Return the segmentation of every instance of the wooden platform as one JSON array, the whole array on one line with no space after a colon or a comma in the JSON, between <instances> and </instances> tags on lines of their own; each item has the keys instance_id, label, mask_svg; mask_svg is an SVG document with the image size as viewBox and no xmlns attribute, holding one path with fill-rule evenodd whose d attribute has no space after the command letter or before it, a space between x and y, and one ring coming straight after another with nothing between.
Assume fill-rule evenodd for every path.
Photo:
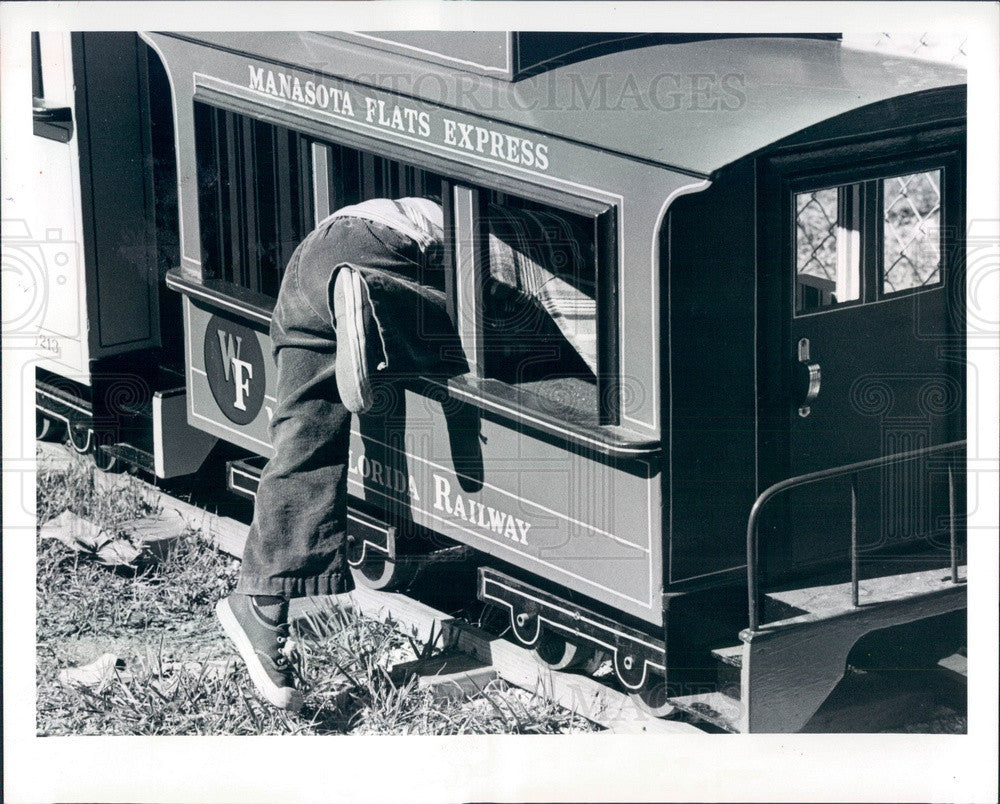
<instances>
[{"instance_id":1,"label":"wooden platform","mask_svg":"<svg viewBox=\"0 0 1000 804\"><path fill-rule=\"evenodd\" d=\"M771 623L762 624L759 633L788 629L820 621L828 621L840 617L858 617L867 609L881 609L895 603L911 601L917 598L930 598L943 594L955 594L958 590L952 582L947 568L936 568L923 571L865 579L859 583L859 607L853 607L851 601L851 586L849 582L768 592L765 597L799 613ZM959 588L965 584L966 566L959 568Z\"/></svg>"},{"instance_id":2,"label":"wooden platform","mask_svg":"<svg viewBox=\"0 0 1000 804\"><path fill-rule=\"evenodd\" d=\"M359 586L353 592L336 596L293 600L289 616L295 620L309 615L320 616L332 607L350 607L368 616L379 618L390 617L415 638L424 642L434 638L446 653L461 652L476 662L465 665L464 678L460 663L452 659L453 672L448 669L447 660L442 668L434 658L423 666L411 663L403 671L418 674L423 678L445 674L448 678L422 681L425 687L443 686L435 692L446 696L457 687L472 690L490 677L497 677L531 692L537 692L550 700L615 733L705 734L690 723L655 718L637 706L629 696L593 678L577 674L552 671L540 664L531 652L399 593L378 592Z\"/></svg>"},{"instance_id":3,"label":"wooden platform","mask_svg":"<svg viewBox=\"0 0 1000 804\"><path fill-rule=\"evenodd\" d=\"M937 568L916 572L868 579L862 582L858 608L852 606L850 582L772 592L766 596L782 605L792 616L762 625L759 630L741 632L742 652L727 648L716 655L741 670L738 732L796 732L802 730L845 675L847 657L855 643L868 633L945 614L967 606L966 583L953 583L948 569ZM960 567L960 576L964 578L966 567Z\"/></svg>"}]
</instances>

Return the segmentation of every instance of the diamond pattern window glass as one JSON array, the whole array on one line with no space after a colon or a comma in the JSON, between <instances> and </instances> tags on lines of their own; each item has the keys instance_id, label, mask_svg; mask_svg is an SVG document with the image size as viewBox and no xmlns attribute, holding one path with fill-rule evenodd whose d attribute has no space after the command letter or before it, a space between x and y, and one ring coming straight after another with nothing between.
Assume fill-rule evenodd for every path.
<instances>
[{"instance_id":1,"label":"diamond pattern window glass","mask_svg":"<svg viewBox=\"0 0 1000 804\"><path fill-rule=\"evenodd\" d=\"M796 313L804 313L860 299L860 290L858 212L858 191L856 186L845 186L800 192L795 195Z\"/></svg>"},{"instance_id":2,"label":"diamond pattern window glass","mask_svg":"<svg viewBox=\"0 0 1000 804\"><path fill-rule=\"evenodd\" d=\"M886 294L937 284L941 279L941 170L933 170L882 179L880 183L883 233L883 259L881 293Z\"/></svg>"}]
</instances>

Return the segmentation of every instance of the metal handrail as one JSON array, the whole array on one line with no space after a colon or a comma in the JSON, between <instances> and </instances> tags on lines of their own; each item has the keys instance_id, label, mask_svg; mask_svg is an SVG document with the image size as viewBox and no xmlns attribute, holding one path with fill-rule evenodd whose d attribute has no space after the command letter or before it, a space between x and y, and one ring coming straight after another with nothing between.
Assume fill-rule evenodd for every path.
<instances>
[{"instance_id":1,"label":"metal handrail","mask_svg":"<svg viewBox=\"0 0 1000 804\"><path fill-rule=\"evenodd\" d=\"M757 561L759 544L758 533L758 521L761 510L769 501L782 492L823 480L861 472L868 469L900 463L933 454L964 448L967 443L965 439L853 463L800 475L775 483L760 494L751 509L747 526L747 564L749 611L749 631L758 631L760 624L760 582ZM852 532L851 536L852 586L852 603L858 605L857 495L856 481L852 481ZM957 556L956 543L954 477L949 465L949 516L951 571L952 582L957 583Z\"/></svg>"}]
</instances>

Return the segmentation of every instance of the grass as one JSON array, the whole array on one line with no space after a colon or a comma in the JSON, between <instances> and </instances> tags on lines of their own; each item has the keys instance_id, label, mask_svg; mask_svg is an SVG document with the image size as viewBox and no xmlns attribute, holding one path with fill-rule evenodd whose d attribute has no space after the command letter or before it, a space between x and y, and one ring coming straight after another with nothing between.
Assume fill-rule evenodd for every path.
<instances>
[{"instance_id":1,"label":"grass","mask_svg":"<svg viewBox=\"0 0 1000 804\"><path fill-rule=\"evenodd\" d=\"M164 559L135 570L112 570L54 540L39 540L37 556L37 735L479 734L547 734L596 730L597 726L547 701L545 697L492 681L478 695L441 702L414 681L396 684L389 671L394 664L426 655L432 648L411 638L394 622L369 619L350 609L331 607L292 628L300 657L298 667L306 694L306 706L298 717L268 707L257 698L246 672L214 620L214 603L234 589L240 562L218 551L200 532L184 532ZM123 524L157 510L160 501L149 486L127 475L118 477L114 493L97 492L92 466L76 457L71 462L40 463L38 478L38 521L40 525L69 509L112 533L127 534ZM65 688L58 680L60 670L89 663L105 653L115 654L125 664L101 688Z\"/></svg>"}]
</instances>

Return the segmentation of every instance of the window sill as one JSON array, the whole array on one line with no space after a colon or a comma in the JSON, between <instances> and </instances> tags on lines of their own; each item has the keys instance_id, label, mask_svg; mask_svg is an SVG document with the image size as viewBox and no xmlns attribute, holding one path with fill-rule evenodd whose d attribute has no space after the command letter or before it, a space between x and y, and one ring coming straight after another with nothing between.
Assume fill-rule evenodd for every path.
<instances>
[{"instance_id":1,"label":"window sill","mask_svg":"<svg viewBox=\"0 0 1000 804\"><path fill-rule=\"evenodd\" d=\"M433 395L439 398L454 398L477 407L498 420L513 423L519 428L560 444L568 444L585 451L618 460L648 459L657 455L662 449L661 442L620 426L602 426L573 420L520 403L518 388L496 380L477 378L470 374L446 379L421 378L420 382L408 384L417 392L426 395L429 389L435 389ZM166 286L195 300L215 306L265 326L269 326L275 300L230 283L217 280L202 280L178 267L166 274Z\"/></svg>"},{"instance_id":2,"label":"window sill","mask_svg":"<svg viewBox=\"0 0 1000 804\"><path fill-rule=\"evenodd\" d=\"M235 284L219 280L203 280L177 266L166 273L165 282L168 288L182 293L196 300L202 301L251 320L269 327L275 302L273 298L247 289Z\"/></svg>"},{"instance_id":3,"label":"window sill","mask_svg":"<svg viewBox=\"0 0 1000 804\"><path fill-rule=\"evenodd\" d=\"M519 427L561 442L567 442L588 451L616 459L638 459L652 457L661 452L661 442L622 427L575 422L519 403L517 389L500 381L465 375L444 381L427 380L428 384L444 389L448 395L474 405L502 420L515 422Z\"/></svg>"}]
</instances>

